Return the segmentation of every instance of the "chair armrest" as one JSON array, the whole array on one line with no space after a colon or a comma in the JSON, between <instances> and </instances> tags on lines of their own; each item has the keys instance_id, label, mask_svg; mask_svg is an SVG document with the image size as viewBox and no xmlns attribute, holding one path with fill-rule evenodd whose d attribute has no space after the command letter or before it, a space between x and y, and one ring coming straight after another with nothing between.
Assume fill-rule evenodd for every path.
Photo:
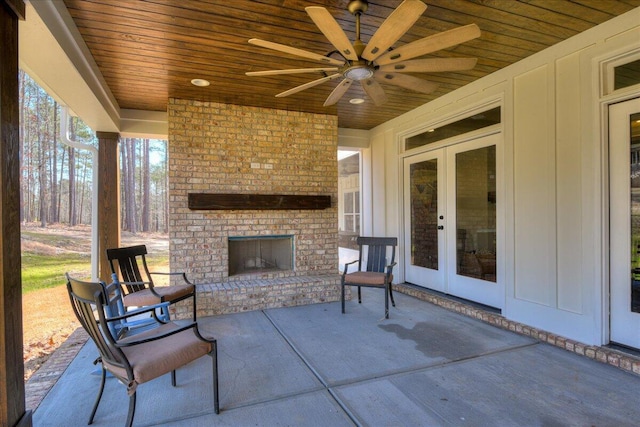
<instances>
[{"instance_id":1,"label":"chair armrest","mask_svg":"<svg viewBox=\"0 0 640 427\"><path fill-rule=\"evenodd\" d=\"M344 268L343 275L345 275L347 274L348 266L357 262L359 261L357 260L355 260L344 264Z\"/></svg>"},{"instance_id":2,"label":"chair armrest","mask_svg":"<svg viewBox=\"0 0 640 427\"><path fill-rule=\"evenodd\" d=\"M392 264L386 266L386 276L389 277L392 273L394 266L397 265L397 262L393 262Z\"/></svg>"},{"instance_id":3,"label":"chair armrest","mask_svg":"<svg viewBox=\"0 0 640 427\"><path fill-rule=\"evenodd\" d=\"M124 314L116 316L107 317L104 319L108 322L119 321L125 320L131 317L146 313L148 312L155 314L156 309L168 308L170 302L163 302L156 304L152 305L143 307L133 310L128 311Z\"/></svg>"},{"instance_id":4,"label":"chair armrest","mask_svg":"<svg viewBox=\"0 0 640 427\"><path fill-rule=\"evenodd\" d=\"M187 278L186 273L182 272L150 272L149 274L153 275L157 275L174 276L181 275L183 279L186 283L191 285L195 285L195 283L193 283Z\"/></svg>"},{"instance_id":5,"label":"chair armrest","mask_svg":"<svg viewBox=\"0 0 640 427\"><path fill-rule=\"evenodd\" d=\"M137 340L133 339L136 335L126 339L126 341L122 340L116 341L115 344L118 347L128 347L150 342L163 339L184 331L190 329L194 329L194 334L199 338L205 340L200 334L197 328L197 322L192 322L183 326L179 326L172 322L172 325L174 325L177 327L165 332L154 334L150 336L147 333L144 338Z\"/></svg>"}]
</instances>

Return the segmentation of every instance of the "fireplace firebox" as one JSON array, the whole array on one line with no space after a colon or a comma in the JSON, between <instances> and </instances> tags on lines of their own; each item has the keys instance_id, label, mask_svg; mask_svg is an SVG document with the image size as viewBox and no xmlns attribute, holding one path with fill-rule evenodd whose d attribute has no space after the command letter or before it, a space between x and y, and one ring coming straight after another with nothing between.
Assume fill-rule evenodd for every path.
<instances>
[{"instance_id":1,"label":"fireplace firebox","mask_svg":"<svg viewBox=\"0 0 640 427\"><path fill-rule=\"evenodd\" d=\"M293 235L271 235L267 236L246 236L228 237L228 257L229 261L228 270L229 277L237 275L268 273L268 272L293 270L294 266L294 252Z\"/></svg>"}]
</instances>

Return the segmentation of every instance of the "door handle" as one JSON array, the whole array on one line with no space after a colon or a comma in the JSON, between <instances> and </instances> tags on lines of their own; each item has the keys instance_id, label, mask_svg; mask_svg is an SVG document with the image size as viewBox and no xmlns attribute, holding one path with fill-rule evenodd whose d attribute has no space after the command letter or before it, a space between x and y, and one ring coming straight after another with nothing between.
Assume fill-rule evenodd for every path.
<instances>
[{"instance_id":1,"label":"door handle","mask_svg":"<svg viewBox=\"0 0 640 427\"><path fill-rule=\"evenodd\" d=\"M444 228L444 226L442 225L440 225L436 228L439 230L443 230Z\"/></svg>"}]
</instances>

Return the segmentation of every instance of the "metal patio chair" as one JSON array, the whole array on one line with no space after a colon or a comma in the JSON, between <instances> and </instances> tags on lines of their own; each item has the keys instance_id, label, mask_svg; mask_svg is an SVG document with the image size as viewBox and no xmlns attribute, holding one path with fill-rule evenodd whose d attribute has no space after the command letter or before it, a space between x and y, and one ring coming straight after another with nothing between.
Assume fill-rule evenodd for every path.
<instances>
[{"instance_id":1,"label":"metal patio chair","mask_svg":"<svg viewBox=\"0 0 640 427\"><path fill-rule=\"evenodd\" d=\"M146 315L139 314L132 318L123 318L118 322L109 322L108 324L113 336L119 339L127 335L131 332L136 332L141 328L148 329L159 324L158 321L165 323L170 320L168 314L168 310L169 302L163 302L155 305L155 312L147 312ZM123 316L128 313L127 309L124 305L122 290L122 286L116 274L112 272L112 282L105 285L104 293L106 298L105 313L107 318L119 316Z\"/></svg>"},{"instance_id":2,"label":"metal patio chair","mask_svg":"<svg viewBox=\"0 0 640 427\"><path fill-rule=\"evenodd\" d=\"M385 318L389 319L389 299L391 299L392 304L395 308L395 302L393 298L392 288L393 274L392 276L393 267L397 264L395 261L395 251L397 244L397 238L393 237L363 237L361 236L357 238L357 244L359 247L359 256L357 260L345 264L343 273L341 279L341 293L342 313L345 314L345 286L358 286L358 302L362 303L361 292L361 287L370 287L383 288L385 291ZM357 271L348 272L349 266L357 262Z\"/></svg>"},{"instance_id":3,"label":"metal patio chair","mask_svg":"<svg viewBox=\"0 0 640 427\"><path fill-rule=\"evenodd\" d=\"M128 388L129 404L126 426L132 426L136 404L136 390L139 385L171 372L171 384L176 387L176 369L181 367L205 355L212 356L212 377L214 412L219 414L217 351L216 339L204 338L200 333L196 322L183 323L163 322L155 316L157 306L151 306L129 311L124 315L107 317L109 298L107 287L103 282L87 282L74 279L67 274L67 287L72 307L76 316L97 347L100 356L95 363L101 362L102 372L100 388L89 419L88 424L92 424L103 393L107 370ZM129 337L118 339L109 324L119 324L124 320L147 312L156 319L158 326Z\"/></svg>"},{"instance_id":4,"label":"metal patio chair","mask_svg":"<svg viewBox=\"0 0 640 427\"><path fill-rule=\"evenodd\" d=\"M107 257L109 261L112 273L119 274L124 289L123 300L125 307L139 307L157 304L165 301L171 304L193 297L193 320L196 321L196 288L194 283L190 282L184 272L165 273L149 271L146 260L147 250L145 244L136 246L107 249ZM185 283L166 286L154 286L153 275L180 276ZM168 310L164 313L168 318Z\"/></svg>"}]
</instances>

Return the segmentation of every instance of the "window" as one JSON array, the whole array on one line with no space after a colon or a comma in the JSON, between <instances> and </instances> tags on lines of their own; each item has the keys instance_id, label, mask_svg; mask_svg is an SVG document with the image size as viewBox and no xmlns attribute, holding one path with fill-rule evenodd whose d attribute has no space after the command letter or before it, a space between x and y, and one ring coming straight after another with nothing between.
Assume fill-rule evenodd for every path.
<instances>
[{"instance_id":1,"label":"window","mask_svg":"<svg viewBox=\"0 0 640 427\"><path fill-rule=\"evenodd\" d=\"M360 195L360 191L350 191L344 193L343 201L344 203L344 209L343 213L344 219L344 231L359 234L360 228L360 204L359 199Z\"/></svg>"},{"instance_id":2,"label":"window","mask_svg":"<svg viewBox=\"0 0 640 427\"><path fill-rule=\"evenodd\" d=\"M460 135L500 123L501 121L501 108L497 107L492 109L478 113L452 123L430 129L422 133L410 137L405 140L405 150L409 150L452 137Z\"/></svg>"},{"instance_id":3,"label":"window","mask_svg":"<svg viewBox=\"0 0 640 427\"><path fill-rule=\"evenodd\" d=\"M624 88L638 84L640 84L640 60L636 60L619 66L614 66L614 90Z\"/></svg>"}]
</instances>

